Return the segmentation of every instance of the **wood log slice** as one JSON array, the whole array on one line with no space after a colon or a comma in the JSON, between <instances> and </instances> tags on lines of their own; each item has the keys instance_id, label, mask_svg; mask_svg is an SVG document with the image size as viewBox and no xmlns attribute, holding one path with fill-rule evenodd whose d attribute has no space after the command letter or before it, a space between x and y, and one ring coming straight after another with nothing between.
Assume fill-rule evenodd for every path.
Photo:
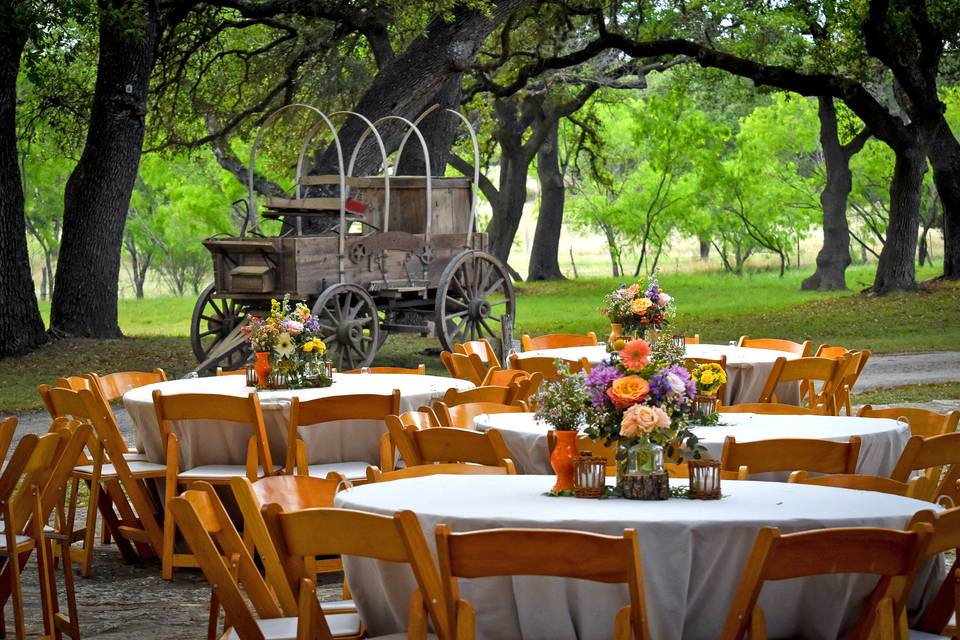
<instances>
[{"instance_id":1,"label":"wood log slice","mask_svg":"<svg viewBox=\"0 0 960 640\"><path fill-rule=\"evenodd\" d=\"M669 479L666 472L659 472L647 475L626 475L618 477L618 483L624 498L638 500L667 500L670 496Z\"/></svg>"}]
</instances>

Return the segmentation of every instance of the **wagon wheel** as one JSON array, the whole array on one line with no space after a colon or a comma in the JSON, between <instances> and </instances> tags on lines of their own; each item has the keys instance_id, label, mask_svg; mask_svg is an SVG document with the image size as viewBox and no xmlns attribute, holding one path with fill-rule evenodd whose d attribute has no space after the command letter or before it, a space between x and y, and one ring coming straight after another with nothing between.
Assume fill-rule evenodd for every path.
<instances>
[{"instance_id":1,"label":"wagon wheel","mask_svg":"<svg viewBox=\"0 0 960 640\"><path fill-rule=\"evenodd\" d=\"M328 357L337 369L343 371L370 365L379 345L379 319L375 303L370 295L361 287L351 284L337 284L329 287L321 293L314 305L312 310L320 326L320 332L327 346Z\"/></svg>"},{"instance_id":2,"label":"wagon wheel","mask_svg":"<svg viewBox=\"0 0 960 640\"><path fill-rule=\"evenodd\" d=\"M247 313L246 305L231 299L213 298L215 284L210 284L200 295L194 308L191 323L191 344L193 352L199 362L205 361L215 350L244 320ZM241 348L234 350L218 363L222 367L232 369L240 367L249 357L249 349L245 343Z\"/></svg>"},{"instance_id":3,"label":"wagon wheel","mask_svg":"<svg viewBox=\"0 0 960 640\"><path fill-rule=\"evenodd\" d=\"M437 334L444 348L453 352L453 344L482 338L497 339L501 336L501 325L506 314L515 319L515 293L509 275L501 263L492 255L477 251L464 251L456 256L445 268L439 280L436 296L436 312Z\"/></svg>"}]
</instances>

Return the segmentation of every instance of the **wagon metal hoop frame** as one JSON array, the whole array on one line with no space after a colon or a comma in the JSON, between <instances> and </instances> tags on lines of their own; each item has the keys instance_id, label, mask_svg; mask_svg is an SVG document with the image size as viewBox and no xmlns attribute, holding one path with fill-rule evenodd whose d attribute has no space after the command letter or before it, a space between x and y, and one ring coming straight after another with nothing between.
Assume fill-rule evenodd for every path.
<instances>
[{"instance_id":1,"label":"wagon metal hoop frame","mask_svg":"<svg viewBox=\"0 0 960 640\"><path fill-rule=\"evenodd\" d=\"M475 228L477 200L479 192L480 160L479 146L475 130L467 117L459 111L447 108L446 111L455 115L465 124L471 140L474 157L474 174L472 187L471 208L466 243L468 247L472 247L472 238ZM409 130L401 140L397 152L396 162L398 166L406 143L411 132ZM425 117L439 108L439 104L434 104L419 115L413 125L418 125Z\"/></svg>"},{"instance_id":2,"label":"wagon metal hoop frame","mask_svg":"<svg viewBox=\"0 0 960 640\"><path fill-rule=\"evenodd\" d=\"M380 149L384 167L384 183L385 187L384 206L384 216L383 231L389 231L390 192L388 158L385 146L381 137L371 121L363 115L352 111L342 110L330 114L331 117L342 115L351 115L357 117L365 123L369 132L373 134ZM319 122L310 129L304 138L296 167L296 181L297 197L300 198L301 181L303 170L303 164L309 144L322 127L323 122ZM346 174L347 178L353 177L354 162L357 154L353 154L350 163L347 168Z\"/></svg>"},{"instance_id":3,"label":"wagon metal hoop frame","mask_svg":"<svg viewBox=\"0 0 960 640\"><path fill-rule=\"evenodd\" d=\"M420 142L424 154L426 181L426 216L424 238L425 243L429 242L432 224L432 179L430 167L429 150L424 137L414 122L397 115L386 115L373 122L374 127L387 120L397 120L407 125L409 129L403 138L404 142L410 134L414 133ZM354 147L349 166L352 167L362 144L366 139L369 131L365 131ZM399 152L396 163L399 167Z\"/></svg>"},{"instance_id":4,"label":"wagon metal hoop frame","mask_svg":"<svg viewBox=\"0 0 960 640\"><path fill-rule=\"evenodd\" d=\"M341 230L339 240L338 271L339 281L343 282L345 271L344 263L345 239L343 232L345 223L346 187L343 152L339 137L330 119L321 111L314 106L302 103L294 103L280 107L270 114L261 126L251 148L250 165L248 173L249 209L256 217L256 196L254 188L254 180L256 153L265 131L274 123L283 112L296 108L302 108L313 112L321 118L331 132L337 153L340 191L339 195L340 207L339 214ZM299 195L299 168L298 166L297 184L297 195Z\"/></svg>"}]
</instances>

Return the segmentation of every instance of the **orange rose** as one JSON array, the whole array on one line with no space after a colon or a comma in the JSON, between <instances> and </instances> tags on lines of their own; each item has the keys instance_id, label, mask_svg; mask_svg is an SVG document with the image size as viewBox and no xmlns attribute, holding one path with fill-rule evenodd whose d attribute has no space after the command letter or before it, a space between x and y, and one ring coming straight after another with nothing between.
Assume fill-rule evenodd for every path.
<instances>
[{"instance_id":1,"label":"orange rose","mask_svg":"<svg viewBox=\"0 0 960 640\"><path fill-rule=\"evenodd\" d=\"M661 408L644 405L634 405L628 409L624 414L621 424L620 435L627 437L632 437L639 432L648 433L658 428L666 428L670 426L670 418Z\"/></svg>"},{"instance_id":2,"label":"orange rose","mask_svg":"<svg viewBox=\"0 0 960 640\"><path fill-rule=\"evenodd\" d=\"M636 315L641 315L645 314L648 309L653 305L650 299L646 297L642 297L636 299L632 301L631 308L632 312Z\"/></svg>"},{"instance_id":3,"label":"orange rose","mask_svg":"<svg viewBox=\"0 0 960 640\"><path fill-rule=\"evenodd\" d=\"M643 401L649 393L649 386L646 380L638 376L632 375L622 377L617 379L612 383L611 387L607 389L606 394L616 408L621 410Z\"/></svg>"}]
</instances>

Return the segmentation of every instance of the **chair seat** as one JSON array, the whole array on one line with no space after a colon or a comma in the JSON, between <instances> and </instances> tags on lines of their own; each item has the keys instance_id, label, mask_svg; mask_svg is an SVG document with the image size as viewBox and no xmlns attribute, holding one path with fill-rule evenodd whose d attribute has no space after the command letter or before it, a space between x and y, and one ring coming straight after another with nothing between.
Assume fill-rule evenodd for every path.
<instances>
[{"instance_id":1,"label":"chair seat","mask_svg":"<svg viewBox=\"0 0 960 640\"><path fill-rule=\"evenodd\" d=\"M403 632L380 636L366 636L366 640L407 640L408 634L404 632ZM437 636L433 634L427 634L427 640L437 640Z\"/></svg>"},{"instance_id":2,"label":"chair seat","mask_svg":"<svg viewBox=\"0 0 960 640\"><path fill-rule=\"evenodd\" d=\"M308 470L308 474L312 477L317 477L324 478L331 472L335 472L339 473L349 480L366 479L366 469L370 466L370 463L359 461L349 461L347 462L316 464L309 465Z\"/></svg>"},{"instance_id":3,"label":"chair seat","mask_svg":"<svg viewBox=\"0 0 960 640\"><path fill-rule=\"evenodd\" d=\"M265 640L296 640L298 617L285 617L281 618L257 620L258 625L263 633ZM343 636L353 636L359 634L361 627L359 616L355 613L338 613L325 615L331 633L334 637ZM240 640L239 636L235 631L231 630L228 640Z\"/></svg>"},{"instance_id":4,"label":"chair seat","mask_svg":"<svg viewBox=\"0 0 960 640\"><path fill-rule=\"evenodd\" d=\"M30 536L18 535L15 538L15 545L19 546L28 543L32 541L32 538ZM5 536L4 538L0 538L0 552L4 552L7 551L6 540Z\"/></svg>"},{"instance_id":5,"label":"chair seat","mask_svg":"<svg viewBox=\"0 0 960 640\"><path fill-rule=\"evenodd\" d=\"M138 477L146 477L150 476L163 477L166 471L166 466L163 464L148 462L143 460L130 460L128 464L131 474ZM92 464L75 467L73 471L75 475L86 478L92 477L94 467ZM100 476L105 479L116 478L118 474L113 464L104 464L101 469Z\"/></svg>"},{"instance_id":6,"label":"chair seat","mask_svg":"<svg viewBox=\"0 0 960 640\"><path fill-rule=\"evenodd\" d=\"M356 603L351 599L347 600L334 600L321 602L321 608L324 612L333 611L356 611Z\"/></svg>"},{"instance_id":7,"label":"chair seat","mask_svg":"<svg viewBox=\"0 0 960 640\"><path fill-rule=\"evenodd\" d=\"M909 640L942 640L949 637L933 633L910 629L909 632Z\"/></svg>"},{"instance_id":8,"label":"chair seat","mask_svg":"<svg viewBox=\"0 0 960 640\"><path fill-rule=\"evenodd\" d=\"M227 479L235 477L246 477L246 469L245 465L201 465L179 473L177 478L194 480L205 479Z\"/></svg>"},{"instance_id":9,"label":"chair seat","mask_svg":"<svg viewBox=\"0 0 960 640\"><path fill-rule=\"evenodd\" d=\"M123 454L124 459L127 461L148 461L147 455L145 453L134 451L129 451Z\"/></svg>"}]
</instances>

